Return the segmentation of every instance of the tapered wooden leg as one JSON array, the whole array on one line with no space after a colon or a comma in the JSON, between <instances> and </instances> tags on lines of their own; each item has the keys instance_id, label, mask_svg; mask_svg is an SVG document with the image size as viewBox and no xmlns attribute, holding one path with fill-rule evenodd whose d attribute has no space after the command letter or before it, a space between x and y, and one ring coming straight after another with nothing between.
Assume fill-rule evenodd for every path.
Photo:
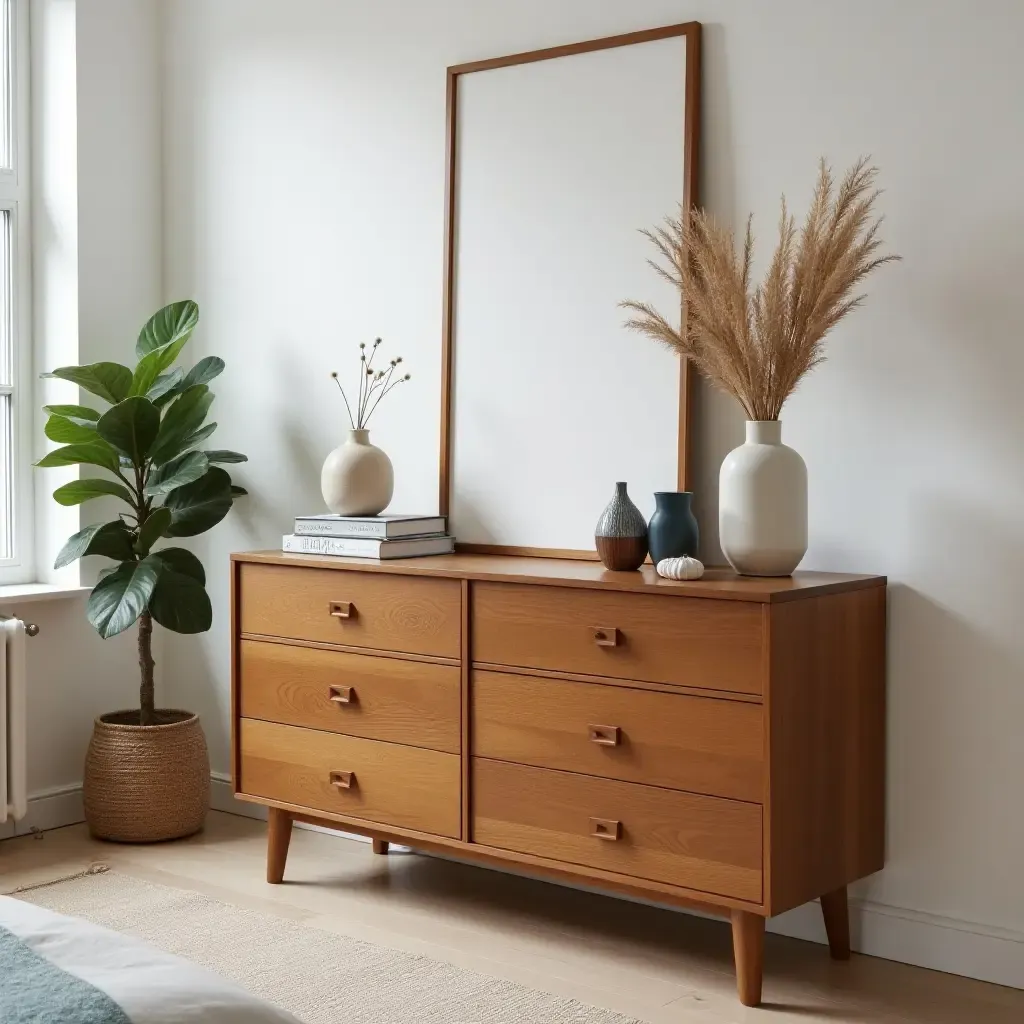
<instances>
[{"instance_id":1,"label":"tapered wooden leg","mask_svg":"<svg viewBox=\"0 0 1024 1024\"><path fill-rule=\"evenodd\" d=\"M285 811L272 807L269 807L267 861L267 882L273 884L280 884L283 879L292 831L292 816Z\"/></svg>"},{"instance_id":2,"label":"tapered wooden leg","mask_svg":"<svg viewBox=\"0 0 1024 1024\"><path fill-rule=\"evenodd\" d=\"M387 855L389 848L389 842L387 841L374 838L372 841L372 849L374 854L383 855Z\"/></svg>"},{"instance_id":3,"label":"tapered wooden leg","mask_svg":"<svg viewBox=\"0 0 1024 1024\"><path fill-rule=\"evenodd\" d=\"M765 919L759 915L739 910L733 910L731 916L734 956L739 1000L745 1006L760 1006L762 989Z\"/></svg>"},{"instance_id":4,"label":"tapered wooden leg","mask_svg":"<svg viewBox=\"0 0 1024 1024\"><path fill-rule=\"evenodd\" d=\"M837 960L848 960L851 956L847 890L844 886L822 896L820 900L831 956Z\"/></svg>"}]
</instances>

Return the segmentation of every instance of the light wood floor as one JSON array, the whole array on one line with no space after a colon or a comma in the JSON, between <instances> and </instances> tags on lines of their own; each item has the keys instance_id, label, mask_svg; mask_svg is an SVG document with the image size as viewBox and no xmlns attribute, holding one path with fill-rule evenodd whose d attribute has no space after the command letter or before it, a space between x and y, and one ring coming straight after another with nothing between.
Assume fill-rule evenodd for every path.
<instances>
[{"instance_id":1,"label":"light wood floor","mask_svg":"<svg viewBox=\"0 0 1024 1024\"><path fill-rule=\"evenodd\" d=\"M888 1024L903 1021L949 1024L1020 1024L1024 1019L1024 992L855 955L849 964L833 963L822 946L770 935L766 944L765 1008L745 1009L736 1003L729 931L725 924L405 852L374 857L368 844L296 828L284 886L264 883L264 824L241 817L212 813L205 833L184 842L145 847L116 846L91 840L82 825L0 843L0 892L77 871L97 861L136 877L198 891L221 900L441 960L663 1024L727 1024L741 1022Z\"/></svg>"}]
</instances>

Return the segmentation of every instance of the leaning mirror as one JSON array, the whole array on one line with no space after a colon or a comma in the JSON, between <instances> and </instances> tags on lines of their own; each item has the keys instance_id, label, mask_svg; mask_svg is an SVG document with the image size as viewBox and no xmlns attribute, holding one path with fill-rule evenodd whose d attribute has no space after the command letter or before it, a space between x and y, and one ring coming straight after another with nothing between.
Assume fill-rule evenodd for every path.
<instances>
[{"instance_id":1,"label":"leaning mirror","mask_svg":"<svg viewBox=\"0 0 1024 1024\"><path fill-rule=\"evenodd\" d=\"M655 491L685 487L688 372L675 355L625 331L619 301L637 297L670 309L679 296L647 268L648 244L639 232L694 201L699 100L699 25L692 23L449 68L440 505L462 550L582 555L593 551L593 529L618 480L628 481L634 501L649 515Z\"/></svg>"}]
</instances>

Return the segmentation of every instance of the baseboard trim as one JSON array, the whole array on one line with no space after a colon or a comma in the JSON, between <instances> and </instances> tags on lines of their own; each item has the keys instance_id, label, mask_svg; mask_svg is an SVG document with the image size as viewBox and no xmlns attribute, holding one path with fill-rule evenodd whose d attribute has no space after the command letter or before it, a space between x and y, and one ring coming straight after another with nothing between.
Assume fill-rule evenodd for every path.
<instances>
[{"instance_id":1,"label":"baseboard trim","mask_svg":"<svg viewBox=\"0 0 1024 1024\"><path fill-rule=\"evenodd\" d=\"M235 799L230 776L224 773L211 772L211 809L222 812L259 820L267 820L267 809L261 805L246 802Z\"/></svg>"},{"instance_id":2,"label":"baseboard trim","mask_svg":"<svg viewBox=\"0 0 1024 1024\"><path fill-rule=\"evenodd\" d=\"M1024 988L1024 932L862 899L850 899L852 949L864 954L1015 988ZM45 790L30 796L27 816L21 822L0 824L0 839L77 824L84 819L80 784ZM767 928L771 932L825 945L826 941L819 904L811 903L769 920ZM266 819L266 808L234 799L229 775L214 772L211 776L211 807L215 810L255 819ZM369 843L366 837L323 829L312 824L299 827Z\"/></svg>"},{"instance_id":3,"label":"baseboard trim","mask_svg":"<svg viewBox=\"0 0 1024 1024\"><path fill-rule=\"evenodd\" d=\"M851 945L854 950L872 956L1015 988L1024 988L1024 932L979 923L868 900L850 899ZM827 942L819 905L816 901L769 920L767 928L772 932L823 944Z\"/></svg>"},{"instance_id":4,"label":"baseboard trim","mask_svg":"<svg viewBox=\"0 0 1024 1024\"><path fill-rule=\"evenodd\" d=\"M0 826L0 840L29 834L35 831L45 831L83 822L84 816L81 784L75 785L56 787L38 792L29 797L26 817L17 822L9 821Z\"/></svg>"}]
</instances>

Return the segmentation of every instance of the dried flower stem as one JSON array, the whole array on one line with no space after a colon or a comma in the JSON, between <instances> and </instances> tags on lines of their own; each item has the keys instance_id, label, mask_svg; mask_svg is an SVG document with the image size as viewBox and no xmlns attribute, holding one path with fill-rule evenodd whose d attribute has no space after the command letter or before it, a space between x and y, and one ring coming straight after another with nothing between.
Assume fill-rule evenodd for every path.
<instances>
[{"instance_id":1,"label":"dried flower stem","mask_svg":"<svg viewBox=\"0 0 1024 1024\"><path fill-rule=\"evenodd\" d=\"M385 386L386 379L390 370L387 373L381 370L373 377L367 393L365 397L363 407L361 411L361 421L364 425L369 416L367 411L370 407L375 395Z\"/></svg>"},{"instance_id":2,"label":"dried flower stem","mask_svg":"<svg viewBox=\"0 0 1024 1024\"><path fill-rule=\"evenodd\" d=\"M355 430L355 423L353 419L351 409L347 397L336 372L332 373L332 377L335 381L342 395L350 422L351 428Z\"/></svg>"},{"instance_id":3,"label":"dried flower stem","mask_svg":"<svg viewBox=\"0 0 1024 1024\"><path fill-rule=\"evenodd\" d=\"M385 395L391 391L401 380L410 380L410 375L406 374L397 380L392 379L398 364L402 362L402 357L393 358L388 369L374 372L372 366L374 354L383 341L378 337L372 345L369 357L365 354L366 344L360 343L360 376L355 407L356 411L355 418L344 389L335 371L331 374L343 397L352 429L365 429L371 415Z\"/></svg>"},{"instance_id":4,"label":"dried flower stem","mask_svg":"<svg viewBox=\"0 0 1024 1024\"><path fill-rule=\"evenodd\" d=\"M363 419L364 425L368 420L370 415L386 391L395 367L393 360L387 372L381 371L374 385L374 390L376 397L371 407L368 403L369 411L365 413Z\"/></svg>"},{"instance_id":5,"label":"dried flower stem","mask_svg":"<svg viewBox=\"0 0 1024 1024\"><path fill-rule=\"evenodd\" d=\"M368 421L373 412L379 404L383 397L401 383L410 379L410 375L406 374L389 384L386 388L381 391L372 407L366 417L364 423Z\"/></svg>"},{"instance_id":6,"label":"dried flower stem","mask_svg":"<svg viewBox=\"0 0 1024 1024\"><path fill-rule=\"evenodd\" d=\"M879 256L881 218L873 219L874 205L880 193L874 187L877 170L862 158L849 170L836 191L830 170L823 159L811 206L800 233L783 197L778 244L763 281L751 291L752 221L748 219L742 252L737 254L733 233L719 227L709 214L696 210L665 221L665 226L643 231L669 266L649 260L654 271L678 288L686 304L686 332L680 332L650 305L630 300L620 304L635 314L625 325L658 341L686 357L715 385L737 398L751 420L777 420L782 407L804 376L824 359L824 336L865 298L850 293L873 269L901 257L894 255Z\"/></svg>"}]
</instances>

